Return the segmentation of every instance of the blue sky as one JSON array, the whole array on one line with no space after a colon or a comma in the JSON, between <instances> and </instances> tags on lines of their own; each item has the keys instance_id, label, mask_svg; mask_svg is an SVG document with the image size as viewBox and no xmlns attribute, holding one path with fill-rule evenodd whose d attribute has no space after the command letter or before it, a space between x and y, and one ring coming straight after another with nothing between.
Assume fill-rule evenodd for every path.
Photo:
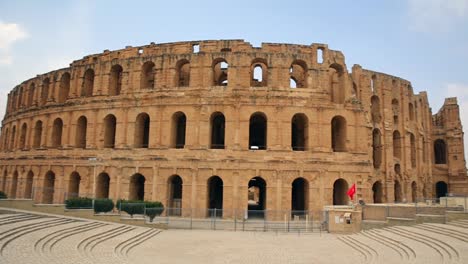
<instances>
[{"instance_id":1,"label":"blue sky","mask_svg":"<svg viewBox=\"0 0 468 264\"><path fill-rule=\"evenodd\" d=\"M356 63L365 68L399 76L412 82L415 92L427 90L433 113L437 112L446 96L458 96L464 124L468 126L468 89L468 0L420 0L302 1L249 0L222 1L131 1L0 1L0 116L3 116L6 103L6 94L17 84L36 75L67 66L71 62L88 54L99 53L106 49L119 49L129 45L135 46L155 43L189 40L218 39L243 39L257 46L264 42L294 43L298 44L327 43L331 49L341 50L345 54L348 70Z\"/></svg>"}]
</instances>

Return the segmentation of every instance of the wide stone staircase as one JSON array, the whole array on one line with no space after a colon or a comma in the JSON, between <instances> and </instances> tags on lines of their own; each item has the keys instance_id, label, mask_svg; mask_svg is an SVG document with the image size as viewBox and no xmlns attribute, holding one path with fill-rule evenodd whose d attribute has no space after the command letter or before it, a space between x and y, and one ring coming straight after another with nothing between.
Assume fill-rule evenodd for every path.
<instances>
[{"instance_id":1,"label":"wide stone staircase","mask_svg":"<svg viewBox=\"0 0 468 264\"><path fill-rule=\"evenodd\" d=\"M468 220L456 220L446 224L430 223L421 224L410 226L395 226L378 229L365 230L353 235L342 235L337 238L361 255L361 263L468 263Z\"/></svg>"},{"instance_id":2,"label":"wide stone staircase","mask_svg":"<svg viewBox=\"0 0 468 264\"><path fill-rule=\"evenodd\" d=\"M143 243L148 242L158 234L161 230L150 228L132 226L73 218L25 213L10 213L0 213L0 263L42 263L46 264L55 263L135 263L128 258L129 253Z\"/></svg>"}]
</instances>

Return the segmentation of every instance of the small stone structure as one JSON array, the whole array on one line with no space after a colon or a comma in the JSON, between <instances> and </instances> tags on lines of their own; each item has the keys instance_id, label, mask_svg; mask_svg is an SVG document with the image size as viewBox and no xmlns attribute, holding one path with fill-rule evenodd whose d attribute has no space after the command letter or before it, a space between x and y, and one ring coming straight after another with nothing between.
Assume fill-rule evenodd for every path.
<instances>
[{"instance_id":1,"label":"small stone structure","mask_svg":"<svg viewBox=\"0 0 468 264\"><path fill-rule=\"evenodd\" d=\"M8 95L7 111L2 123L0 143L0 188L14 198L33 198L39 203L62 203L66 197L79 196L158 200L168 207L182 208L172 211L182 215L189 208L209 208L224 209L223 216L229 216L229 209L306 210L320 210L326 205L340 205L349 203L345 192L355 182L357 186L357 197L369 203L412 201L426 197L440 197L447 193L468 194L462 128L456 98L447 98L442 108L434 116L429 106L426 92L414 93L410 82L401 78L365 69L355 64L349 73L343 53L328 48L325 44L301 45L264 43L259 48L241 40L218 40L153 44L90 55L71 63L69 67L38 75L17 85ZM255 193L255 202L248 203L249 189Z\"/></svg>"}]
</instances>

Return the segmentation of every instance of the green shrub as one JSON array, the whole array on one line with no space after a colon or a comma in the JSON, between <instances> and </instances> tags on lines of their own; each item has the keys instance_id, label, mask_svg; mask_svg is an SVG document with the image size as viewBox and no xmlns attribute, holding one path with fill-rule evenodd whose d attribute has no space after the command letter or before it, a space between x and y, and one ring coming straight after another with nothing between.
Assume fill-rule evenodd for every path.
<instances>
[{"instance_id":1,"label":"green shrub","mask_svg":"<svg viewBox=\"0 0 468 264\"><path fill-rule=\"evenodd\" d=\"M146 201L136 200L129 200L119 199L117 202L117 207L118 209L127 213L133 218L134 213L135 214L144 214L145 212L145 207L146 209L146 215L149 216L151 221L157 216L161 214L164 210L164 207L161 202Z\"/></svg>"},{"instance_id":2,"label":"green shrub","mask_svg":"<svg viewBox=\"0 0 468 264\"><path fill-rule=\"evenodd\" d=\"M92 208L92 200L91 198L83 197L74 197L76 198L71 198L66 200L65 203L67 209L71 209L88 208Z\"/></svg>"},{"instance_id":3,"label":"green shrub","mask_svg":"<svg viewBox=\"0 0 468 264\"><path fill-rule=\"evenodd\" d=\"M0 191L0 199L7 199L8 198L6 193L5 193L2 191Z\"/></svg>"},{"instance_id":4,"label":"green shrub","mask_svg":"<svg viewBox=\"0 0 468 264\"><path fill-rule=\"evenodd\" d=\"M145 205L143 201L133 200L127 200L121 199L117 201L117 208L120 208L118 209L127 213L133 218L133 215L136 214L143 214L145 209Z\"/></svg>"},{"instance_id":5,"label":"green shrub","mask_svg":"<svg viewBox=\"0 0 468 264\"><path fill-rule=\"evenodd\" d=\"M153 221L155 217L161 215L164 210L164 207L162 203L158 201L154 202L153 202L147 201L149 202L145 202L146 208L145 214L150 218L150 222L154 222Z\"/></svg>"},{"instance_id":6,"label":"green shrub","mask_svg":"<svg viewBox=\"0 0 468 264\"><path fill-rule=\"evenodd\" d=\"M94 212L97 213L104 212L108 212L112 211L114 207L114 201L113 203L112 199L108 199L102 198L104 199L95 199L94 202Z\"/></svg>"}]
</instances>

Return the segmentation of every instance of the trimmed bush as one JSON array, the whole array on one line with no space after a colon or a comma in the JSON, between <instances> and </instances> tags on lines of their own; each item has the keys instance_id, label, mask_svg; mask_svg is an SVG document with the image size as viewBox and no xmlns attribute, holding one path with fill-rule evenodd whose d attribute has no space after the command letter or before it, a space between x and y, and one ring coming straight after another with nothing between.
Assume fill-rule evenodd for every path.
<instances>
[{"instance_id":1,"label":"trimmed bush","mask_svg":"<svg viewBox=\"0 0 468 264\"><path fill-rule=\"evenodd\" d=\"M114 201L113 203L112 199L107 199L103 198L105 199L95 199L94 202L94 211L95 213L108 212L112 211L114 207Z\"/></svg>"},{"instance_id":2,"label":"trimmed bush","mask_svg":"<svg viewBox=\"0 0 468 264\"><path fill-rule=\"evenodd\" d=\"M151 201L129 200L128 200L121 199L117 201L117 205L116 205L118 209L127 213L133 218L134 213L135 214L144 214L146 208L146 215L149 216L151 221L153 221L154 217L155 217L161 214L164 210L164 208L161 202L156 201L156 202Z\"/></svg>"},{"instance_id":3,"label":"trimmed bush","mask_svg":"<svg viewBox=\"0 0 468 264\"><path fill-rule=\"evenodd\" d=\"M146 208L146 212L145 210L146 215L150 218L150 222L153 222L154 218L157 216L161 215L164 210L164 207L162 203L158 201L154 202L145 202Z\"/></svg>"},{"instance_id":4,"label":"trimmed bush","mask_svg":"<svg viewBox=\"0 0 468 264\"><path fill-rule=\"evenodd\" d=\"M66 200L65 203L67 209L71 209L90 208L88 209L92 208L92 200L91 198L83 197L74 197L76 198L71 198Z\"/></svg>"},{"instance_id":5,"label":"trimmed bush","mask_svg":"<svg viewBox=\"0 0 468 264\"><path fill-rule=\"evenodd\" d=\"M120 208L118 209L127 213L133 218L133 215L136 214L143 214L145 209L145 205L143 201L133 200L127 200L121 199L117 201L117 208Z\"/></svg>"},{"instance_id":6,"label":"trimmed bush","mask_svg":"<svg viewBox=\"0 0 468 264\"><path fill-rule=\"evenodd\" d=\"M8 198L6 194L7 193L5 193L2 191L0 191L0 199L7 199Z\"/></svg>"}]
</instances>

